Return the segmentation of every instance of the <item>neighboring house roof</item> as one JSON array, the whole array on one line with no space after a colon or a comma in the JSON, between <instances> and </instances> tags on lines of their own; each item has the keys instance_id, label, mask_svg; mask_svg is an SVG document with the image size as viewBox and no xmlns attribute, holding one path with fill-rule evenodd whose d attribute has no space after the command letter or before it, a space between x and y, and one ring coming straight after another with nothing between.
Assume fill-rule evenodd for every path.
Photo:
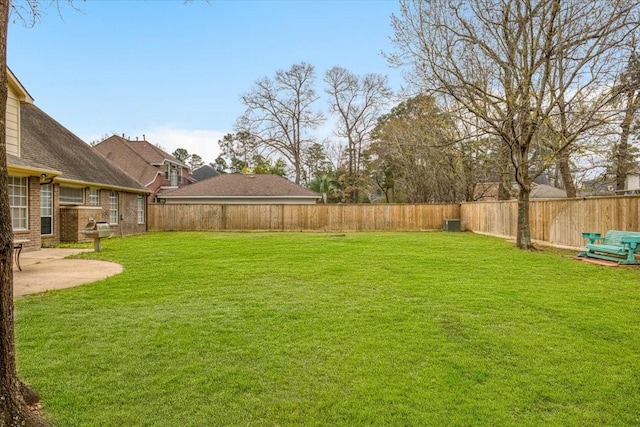
<instances>
[{"instance_id":1,"label":"neighboring house roof","mask_svg":"<svg viewBox=\"0 0 640 427\"><path fill-rule=\"evenodd\" d=\"M566 198L566 190L544 184L533 183L530 195L530 198L540 199L547 198ZM479 201L497 201L498 197L499 183L479 183L475 185L474 194L474 200ZM517 193L517 189L513 192Z\"/></svg>"},{"instance_id":2,"label":"neighboring house roof","mask_svg":"<svg viewBox=\"0 0 640 427\"><path fill-rule=\"evenodd\" d=\"M197 181L201 181L210 178L215 177L221 175L216 169L209 165L204 165L197 169L192 172L192 177Z\"/></svg>"},{"instance_id":3,"label":"neighboring house roof","mask_svg":"<svg viewBox=\"0 0 640 427\"><path fill-rule=\"evenodd\" d=\"M318 194L278 175L262 174L251 175L247 174L224 174L219 176L200 181L165 194L163 197L170 198L177 197L200 198L227 198L232 197L247 198L258 197L256 198L271 197L311 198L316 199L322 197Z\"/></svg>"},{"instance_id":4,"label":"neighboring house roof","mask_svg":"<svg viewBox=\"0 0 640 427\"><path fill-rule=\"evenodd\" d=\"M137 154L150 164L158 166L162 166L165 160L169 160L186 168L190 167L184 163L155 145L145 140L139 141L134 141L123 139L125 143L132 147Z\"/></svg>"},{"instance_id":5,"label":"neighboring house roof","mask_svg":"<svg viewBox=\"0 0 640 427\"><path fill-rule=\"evenodd\" d=\"M131 141L117 135L113 135L97 144L92 148L125 171L143 185L148 186L154 182L158 174L164 174L164 170L160 170L160 166L164 164L165 160L169 160L188 169L188 166L175 158L175 157L145 140L139 141Z\"/></svg>"},{"instance_id":6,"label":"neighboring house roof","mask_svg":"<svg viewBox=\"0 0 640 427\"><path fill-rule=\"evenodd\" d=\"M141 186L130 176L120 169L110 163L103 157L92 151L91 147L36 106L32 104L22 104L21 109L21 154L20 161L26 164L41 164L61 174L56 181L74 184L92 185L99 185L106 188L121 189L136 192L146 192L146 189Z\"/></svg>"},{"instance_id":7,"label":"neighboring house roof","mask_svg":"<svg viewBox=\"0 0 640 427\"><path fill-rule=\"evenodd\" d=\"M566 190L543 184L536 184L534 183L531 190L530 197L535 199L556 198L566 198L567 196Z\"/></svg>"}]
</instances>

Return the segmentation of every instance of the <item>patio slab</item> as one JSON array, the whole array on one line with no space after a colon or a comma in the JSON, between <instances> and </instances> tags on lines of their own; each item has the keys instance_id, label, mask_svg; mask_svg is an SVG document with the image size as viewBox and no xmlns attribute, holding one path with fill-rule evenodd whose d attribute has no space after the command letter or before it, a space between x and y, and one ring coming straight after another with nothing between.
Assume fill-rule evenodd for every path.
<instances>
[{"instance_id":1,"label":"patio slab","mask_svg":"<svg viewBox=\"0 0 640 427\"><path fill-rule=\"evenodd\" d=\"M100 280L122 272L122 266L112 262L93 260L69 259L64 258L78 253L92 251L84 249L73 249L45 248L37 251L22 252L20 258L21 272L14 264L13 273L13 292L15 297L57 289L72 287Z\"/></svg>"}]
</instances>

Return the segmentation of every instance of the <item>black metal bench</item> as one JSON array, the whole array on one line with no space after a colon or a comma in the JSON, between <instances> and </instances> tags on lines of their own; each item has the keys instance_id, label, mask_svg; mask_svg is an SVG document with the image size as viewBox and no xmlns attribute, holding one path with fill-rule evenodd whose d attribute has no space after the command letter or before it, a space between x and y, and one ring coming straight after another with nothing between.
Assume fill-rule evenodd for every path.
<instances>
[{"instance_id":1,"label":"black metal bench","mask_svg":"<svg viewBox=\"0 0 640 427\"><path fill-rule=\"evenodd\" d=\"M20 255L22 251L23 247L24 244L30 242L30 240L26 239L17 239L13 241L13 245L15 262L16 266L18 267L19 271L22 271L20 264Z\"/></svg>"},{"instance_id":2,"label":"black metal bench","mask_svg":"<svg viewBox=\"0 0 640 427\"><path fill-rule=\"evenodd\" d=\"M601 237L601 233L582 233L583 238L588 239L588 243L583 246L588 250L577 255L583 257L596 258L618 262L620 264L640 264L640 260L635 257L640 249L640 232L611 230L606 233L605 237Z\"/></svg>"}]
</instances>

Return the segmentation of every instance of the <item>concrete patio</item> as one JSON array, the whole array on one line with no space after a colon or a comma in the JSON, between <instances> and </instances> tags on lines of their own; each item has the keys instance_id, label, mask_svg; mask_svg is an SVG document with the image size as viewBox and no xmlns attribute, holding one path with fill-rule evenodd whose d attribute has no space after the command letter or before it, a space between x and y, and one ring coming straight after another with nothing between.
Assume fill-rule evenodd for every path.
<instances>
[{"instance_id":1,"label":"concrete patio","mask_svg":"<svg viewBox=\"0 0 640 427\"><path fill-rule=\"evenodd\" d=\"M94 260L64 259L65 257L83 252L92 251L85 249L71 249L45 248L38 251L22 252L20 258L21 272L14 263L14 273L13 288L15 297L57 289L66 288L101 280L121 272L123 266L111 262Z\"/></svg>"}]
</instances>

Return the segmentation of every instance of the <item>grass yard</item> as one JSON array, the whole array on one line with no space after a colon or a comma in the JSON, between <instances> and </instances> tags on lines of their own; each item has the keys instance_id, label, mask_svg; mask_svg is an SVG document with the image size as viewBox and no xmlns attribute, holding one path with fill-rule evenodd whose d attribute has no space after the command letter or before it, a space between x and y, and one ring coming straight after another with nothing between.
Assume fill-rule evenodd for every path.
<instances>
[{"instance_id":1,"label":"grass yard","mask_svg":"<svg viewBox=\"0 0 640 427\"><path fill-rule=\"evenodd\" d=\"M103 252L83 256L116 261L125 266L122 274L94 284L17 299L17 355L20 375L40 392L47 417L57 426L298 426L553 425L640 425L640 268L605 268L579 262L559 251L525 252L500 239L466 233L423 233L299 234L209 233L153 233L143 236L103 241Z\"/></svg>"}]
</instances>

